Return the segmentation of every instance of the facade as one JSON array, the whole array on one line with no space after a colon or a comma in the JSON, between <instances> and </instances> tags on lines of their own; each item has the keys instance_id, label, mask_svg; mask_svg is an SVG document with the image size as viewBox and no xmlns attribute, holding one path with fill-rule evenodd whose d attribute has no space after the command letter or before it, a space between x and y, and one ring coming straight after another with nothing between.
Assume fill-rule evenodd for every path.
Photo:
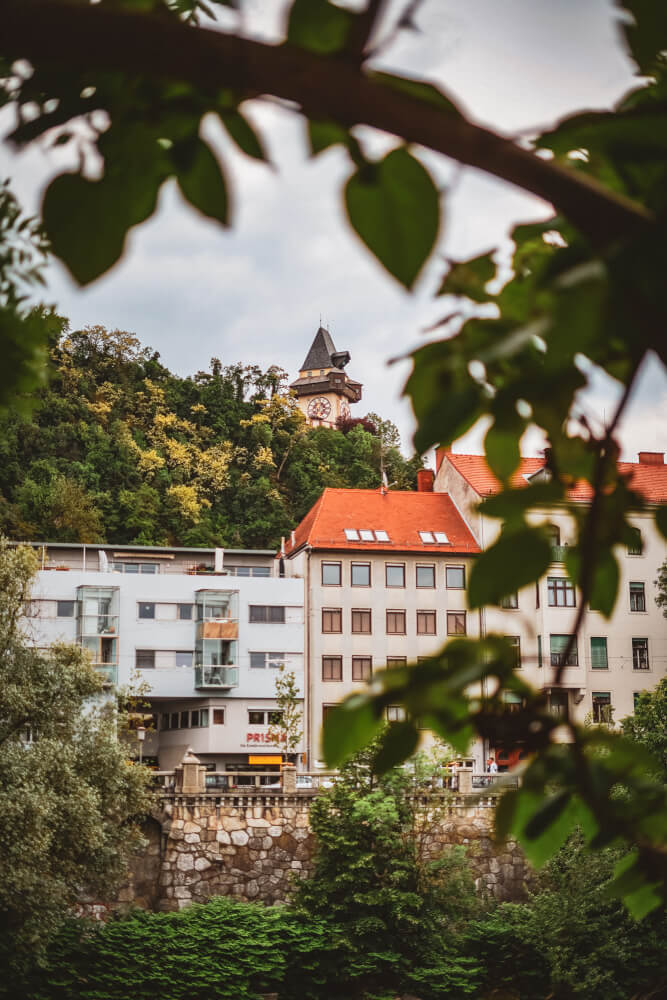
<instances>
[{"instance_id":1,"label":"facade","mask_svg":"<svg viewBox=\"0 0 667 1000\"><path fill-rule=\"evenodd\" d=\"M306 738L309 767L316 766L320 756L321 727L326 711L379 670L436 653L450 635L479 635L479 615L466 607L466 583L471 559L481 550L449 496L432 493L432 474L425 470L420 476L421 490L416 493L379 490L327 489L296 530L283 558L287 576L304 578L306 598ZM400 718L402 710L397 706L388 708L388 720Z\"/></svg>"},{"instance_id":2,"label":"facade","mask_svg":"<svg viewBox=\"0 0 667 1000\"><path fill-rule=\"evenodd\" d=\"M337 352L328 330L320 326L300 370L298 379L291 384L290 388L296 393L299 406L311 426L336 427L339 420L344 420L350 417L350 406L361 399L362 385L349 377L343 370L350 360L350 355L348 351Z\"/></svg>"},{"instance_id":3,"label":"facade","mask_svg":"<svg viewBox=\"0 0 667 1000\"><path fill-rule=\"evenodd\" d=\"M147 734L143 755L163 769L173 769L189 746L211 770L278 770L281 747L268 741L267 729L276 708L275 680L280 664L294 672L300 691L303 687L304 619L303 580L279 578L273 551L182 549L122 546L35 544L42 563L25 623L37 647L59 640L77 642L89 650L93 663L109 685L128 685L137 677L149 687L148 697L156 725Z\"/></svg>"},{"instance_id":4,"label":"facade","mask_svg":"<svg viewBox=\"0 0 667 1000\"><path fill-rule=\"evenodd\" d=\"M667 671L667 623L656 603L654 582L667 553L667 543L656 531L654 516L656 504L667 502L667 470L662 453L641 452L637 463L619 463L619 474L629 478L633 490L642 495L646 506L630 515L637 534L634 543L617 549L620 570L619 593L611 619L590 608L586 611L577 642L558 687L550 685L574 623L581 596L568 580L564 560L567 544L575 542L575 525L566 510L557 506L533 511L528 518L534 523L547 523L553 536L553 560L545 578L508 599L506 607L485 608L482 618L482 630L511 636L517 647L517 661L529 684L548 691L551 710L580 722L616 720L632 713L637 692L655 687ZM481 549L491 545L501 529L500 521L484 516L480 503L501 488L481 456L455 454L441 449L437 454L436 491L447 493L460 509ZM512 483L517 486L547 475L545 458L523 458ZM586 506L592 494L589 485L581 482L570 491L569 500Z\"/></svg>"}]
</instances>

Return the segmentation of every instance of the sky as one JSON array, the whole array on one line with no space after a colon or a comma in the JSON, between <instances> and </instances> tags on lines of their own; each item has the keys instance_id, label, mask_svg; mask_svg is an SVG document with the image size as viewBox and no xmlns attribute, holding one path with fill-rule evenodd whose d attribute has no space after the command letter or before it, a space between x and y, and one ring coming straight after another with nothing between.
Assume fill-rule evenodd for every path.
<instances>
[{"instance_id":1,"label":"sky","mask_svg":"<svg viewBox=\"0 0 667 1000\"><path fill-rule=\"evenodd\" d=\"M272 165L258 164L235 150L215 122L206 122L203 130L223 159L233 194L233 227L228 231L196 214L184 204L172 181L163 188L155 216L130 234L122 262L92 285L80 290L59 262L49 265L47 299L78 328L95 324L133 332L173 370L183 376L207 368L212 357L266 367L276 363L295 378L321 320L329 328L338 349L351 351L348 375L364 384L364 395L352 415L375 411L397 423L407 451L415 424L409 402L401 396L410 363L386 364L429 339L423 330L443 314L443 302L432 298L444 272L443 257L462 259L498 246L508 252L508 232L515 223L549 217L549 205L481 172L428 153L423 158L444 190L444 224L436 254L425 268L413 293L405 292L372 257L346 223L342 208L342 189L351 168L344 152L335 148L309 160L302 119L272 102L247 102L243 109L264 134ZM377 59L378 67L427 79L446 90L472 119L507 135L532 134L580 108L610 108L633 84L633 70L617 31L617 9L606 0L423 0L416 17L419 32L401 32ZM667 450L667 373L656 358L647 362L619 432L625 460L635 460L638 450ZM0 178L8 175L27 212L38 211L44 188L53 175L75 166L66 148L52 149L46 143L17 155L0 145ZM267 41L279 40L284 26L284 0L244 0L243 31ZM610 416L620 391L607 376L598 376L580 405L597 424ZM476 427L454 446L457 451L482 452L483 427ZM358 129L358 137L369 150L380 152L392 144L369 129ZM530 431L521 444L525 454L536 454L544 442ZM382 40L406 0L390 0ZM12 121L7 110L0 115L0 134L6 134ZM222 11L221 28L233 27L235 15Z\"/></svg>"}]
</instances>

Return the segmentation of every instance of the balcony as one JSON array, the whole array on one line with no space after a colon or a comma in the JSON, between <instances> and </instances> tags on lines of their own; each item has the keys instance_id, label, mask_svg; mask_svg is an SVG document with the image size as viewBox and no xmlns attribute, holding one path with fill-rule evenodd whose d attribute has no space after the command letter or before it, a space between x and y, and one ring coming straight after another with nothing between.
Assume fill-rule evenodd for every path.
<instances>
[{"instance_id":1,"label":"balcony","mask_svg":"<svg viewBox=\"0 0 667 1000\"><path fill-rule=\"evenodd\" d=\"M95 670L101 677L105 686L113 686L117 685L118 679L118 668L117 664L106 664L94 663L93 666Z\"/></svg>"},{"instance_id":2,"label":"balcony","mask_svg":"<svg viewBox=\"0 0 667 1000\"><path fill-rule=\"evenodd\" d=\"M568 551L568 545L552 545L551 550L551 559L552 563L564 563L566 555Z\"/></svg>"},{"instance_id":3,"label":"balcony","mask_svg":"<svg viewBox=\"0 0 667 1000\"><path fill-rule=\"evenodd\" d=\"M238 667L234 666L200 665L195 668L195 688L200 689L229 689L238 686Z\"/></svg>"}]
</instances>

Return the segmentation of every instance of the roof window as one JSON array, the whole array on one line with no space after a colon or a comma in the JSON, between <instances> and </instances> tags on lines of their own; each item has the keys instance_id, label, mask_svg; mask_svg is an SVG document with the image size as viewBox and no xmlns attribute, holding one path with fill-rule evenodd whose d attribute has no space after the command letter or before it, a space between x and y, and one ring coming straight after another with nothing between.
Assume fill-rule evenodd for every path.
<instances>
[{"instance_id":1,"label":"roof window","mask_svg":"<svg viewBox=\"0 0 667 1000\"><path fill-rule=\"evenodd\" d=\"M444 532L438 531L433 532L429 531L419 531L420 540L425 544L448 544L449 540L447 536Z\"/></svg>"},{"instance_id":2,"label":"roof window","mask_svg":"<svg viewBox=\"0 0 667 1000\"><path fill-rule=\"evenodd\" d=\"M443 532L437 530L434 534L436 543L441 544L448 544L449 542L448 536Z\"/></svg>"},{"instance_id":3,"label":"roof window","mask_svg":"<svg viewBox=\"0 0 667 1000\"><path fill-rule=\"evenodd\" d=\"M360 529L359 533L361 540L366 541L375 541L374 531L366 529Z\"/></svg>"},{"instance_id":4,"label":"roof window","mask_svg":"<svg viewBox=\"0 0 667 1000\"><path fill-rule=\"evenodd\" d=\"M423 543L430 544L434 544L435 540L432 532L428 531L419 531L420 538Z\"/></svg>"},{"instance_id":5,"label":"roof window","mask_svg":"<svg viewBox=\"0 0 667 1000\"><path fill-rule=\"evenodd\" d=\"M344 528L346 540L351 541L360 541L371 542L375 541L382 542L389 542L390 538L386 530L382 530Z\"/></svg>"},{"instance_id":6,"label":"roof window","mask_svg":"<svg viewBox=\"0 0 667 1000\"><path fill-rule=\"evenodd\" d=\"M345 536L348 541L355 541L359 540L359 534L357 530L350 528L345 528Z\"/></svg>"},{"instance_id":7,"label":"roof window","mask_svg":"<svg viewBox=\"0 0 667 1000\"><path fill-rule=\"evenodd\" d=\"M384 530L375 530L375 537L377 541L381 541L386 542L390 541L388 533Z\"/></svg>"}]
</instances>

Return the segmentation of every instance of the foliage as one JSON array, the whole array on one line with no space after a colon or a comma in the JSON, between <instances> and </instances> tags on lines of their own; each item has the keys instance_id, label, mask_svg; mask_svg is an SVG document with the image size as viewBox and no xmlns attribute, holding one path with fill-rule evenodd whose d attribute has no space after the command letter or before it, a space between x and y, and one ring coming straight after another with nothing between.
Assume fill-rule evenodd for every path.
<instances>
[{"instance_id":1,"label":"foliage","mask_svg":"<svg viewBox=\"0 0 667 1000\"><path fill-rule=\"evenodd\" d=\"M171 374L154 354L129 333L96 326L72 332L66 329L51 345L52 375L49 385L36 395L30 417L10 414L0 418L0 525L12 538L64 541L240 547L275 547L316 500L325 486L377 487L380 482L380 442L378 436L359 427L347 435L327 429L310 430L288 389L284 371L237 364L224 367L214 358L210 370L185 379ZM396 445L386 461L405 488L414 488L419 458L404 459Z\"/></svg>"},{"instance_id":2,"label":"foliage","mask_svg":"<svg viewBox=\"0 0 667 1000\"><path fill-rule=\"evenodd\" d=\"M656 606L663 608L663 617L667 617L667 559L665 559L659 568L657 578L654 582L658 592L655 598Z\"/></svg>"},{"instance_id":3,"label":"foliage","mask_svg":"<svg viewBox=\"0 0 667 1000\"><path fill-rule=\"evenodd\" d=\"M291 671L286 671L283 663L280 667L275 679L275 698L277 709L280 714L276 717L271 715L271 720L267 733L270 742L278 743L282 748L284 753L291 754L295 752L301 741L303 716L302 705L302 698L299 694L295 673Z\"/></svg>"},{"instance_id":4,"label":"foliage","mask_svg":"<svg viewBox=\"0 0 667 1000\"><path fill-rule=\"evenodd\" d=\"M117 716L113 705L100 700L101 682L80 648L60 644L39 652L21 630L20 617L38 565L33 551L25 546L10 547L4 539L0 541L0 823L0 863L3 873L0 889L1 954L7 977L34 956L41 957L48 936L56 929L82 890L107 892L122 877L130 850L141 842L136 820L150 807L146 772L128 763L117 735Z\"/></svg>"},{"instance_id":5,"label":"foliage","mask_svg":"<svg viewBox=\"0 0 667 1000\"><path fill-rule=\"evenodd\" d=\"M70 123L84 119L104 167L101 179L89 179L83 154L79 171L54 178L43 199L43 217L54 251L82 284L104 273L122 254L128 231L152 215L162 183L174 176L193 208L228 225L231 214L223 166L198 134L203 115L217 116L246 155L262 158L262 145L240 110L243 100L261 93L286 100L308 118L313 155L336 143L349 155L352 171L345 186L345 207L353 228L392 276L411 289L437 244L443 199L412 145L425 146L501 177L553 203L557 215L545 223L514 228L513 279L497 292L487 291L497 268L493 253L451 264L438 292L448 298L446 339L417 350L407 388L417 419L416 448L450 443L481 417L492 418L485 440L487 460L505 488L486 508L506 523L505 533L478 559L470 581L470 606L495 601L543 573L549 553L544 527L527 522L526 512L538 503L563 503L577 524L578 543L570 547L566 566L581 592L576 633L590 601L608 617L614 609L619 575L613 548L629 538L628 512L642 502L616 474L616 431L642 360L650 349L666 359L664 278L667 241L666 79L667 17L664 5L624 0L623 37L637 68L638 84L613 111L576 113L533 141L533 151L470 122L445 94L425 81L374 72L366 65L385 7L373 0L355 14L325 0L295 0L288 13L286 45L267 45L239 35L186 25L204 8L194 1L129 0L95 5L8 0L2 49L7 60L31 59L33 75L17 71L5 77L5 100L16 102L18 124L9 140L20 149L55 127L61 142L80 142ZM427 716L449 742L506 735L523 739L534 756L522 791L503 800L501 827L519 834L534 861L544 862L579 821L597 846L621 838L640 847L631 868L617 884L638 916L658 903L666 872L664 788L647 783L640 747L570 725L570 746L553 744L543 693L530 691L513 673L506 644L492 637L477 644L453 642L439 656L411 671L392 671L377 694L356 695L328 719L330 762L352 752L377 730L387 698L405 703L414 718ZM212 523L205 483L185 487L186 454L136 442L150 467L160 460L177 479L166 489L172 501L160 530L185 517L200 532ZM543 429L550 441L549 482L514 491L507 485L519 459L519 440L529 421ZM610 425L597 431L577 409L575 395L600 368L624 386ZM137 540L150 529L159 505L159 486L143 483L140 502L121 507L120 520L134 516ZM396 135L399 144L378 160L367 155L351 129L362 123ZM282 513L274 509L248 524L246 537L275 537ZM592 485L592 500L586 512L566 503L567 487L581 479ZM416 737L408 723L393 733L391 761L410 754ZM526 708L509 719L503 713L502 686L525 696ZM471 682L498 679L496 695L471 701L466 694ZM252 470L261 497L271 496L270 474ZM414 5L408 3L397 29L413 27ZM655 514L659 529L667 535L665 508ZM612 793L620 783L625 791L623 810Z\"/></svg>"},{"instance_id":6,"label":"foliage","mask_svg":"<svg viewBox=\"0 0 667 1000\"><path fill-rule=\"evenodd\" d=\"M383 743L378 739L344 766L335 785L312 801L310 823L317 839L313 874L299 885L294 904L326 923L338 950L337 979L342 995L389 997L405 990L426 998L441 996L463 996L473 992L478 970L476 960L457 955L456 943L459 924L478 909L473 883L461 850L454 849L436 862L429 859L414 793L416 775L405 770L391 771L378 780L372 772Z\"/></svg>"},{"instance_id":7,"label":"foliage","mask_svg":"<svg viewBox=\"0 0 667 1000\"><path fill-rule=\"evenodd\" d=\"M661 766L663 777L667 775L667 678L662 678L655 689L651 691L643 690L636 695L634 714L621 720L621 728L624 734L647 749Z\"/></svg>"}]
</instances>

